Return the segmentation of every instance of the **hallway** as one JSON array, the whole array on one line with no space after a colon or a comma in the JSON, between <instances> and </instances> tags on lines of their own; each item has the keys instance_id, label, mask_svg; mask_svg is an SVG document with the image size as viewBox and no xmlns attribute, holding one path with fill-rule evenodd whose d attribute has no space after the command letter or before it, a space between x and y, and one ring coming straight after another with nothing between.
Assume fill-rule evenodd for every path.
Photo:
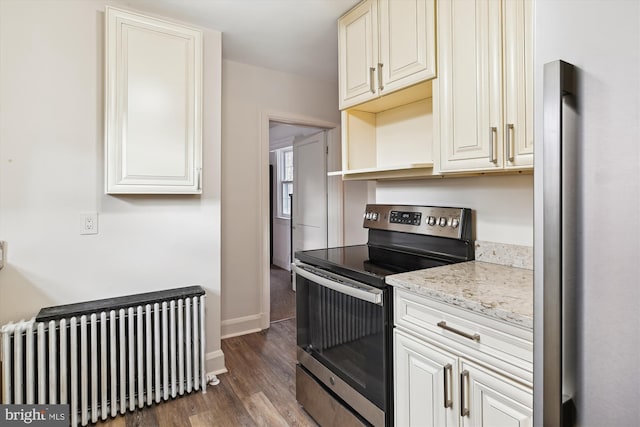
<instances>
[{"instance_id":1,"label":"hallway","mask_svg":"<svg viewBox=\"0 0 640 427\"><path fill-rule=\"evenodd\" d=\"M270 298L271 302L270 311L270 321L275 322L295 317L295 293L292 289L291 276L291 272L285 270L271 264L270 275Z\"/></svg>"}]
</instances>

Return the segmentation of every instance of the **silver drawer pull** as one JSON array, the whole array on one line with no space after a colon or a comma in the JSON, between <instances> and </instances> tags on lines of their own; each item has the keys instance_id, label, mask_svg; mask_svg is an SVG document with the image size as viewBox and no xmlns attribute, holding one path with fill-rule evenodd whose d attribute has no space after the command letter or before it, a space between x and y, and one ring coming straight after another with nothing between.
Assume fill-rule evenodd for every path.
<instances>
[{"instance_id":1,"label":"silver drawer pull","mask_svg":"<svg viewBox=\"0 0 640 427\"><path fill-rule=\"evenodd\" d=\"M451 327L447 325L445 321L441 321L437 323L437 326L441 328L459 335L477 342L480 342L480 335L478 334L474 334L472 335L467 333Z\"/></svg>"},{"instance_id":2,"label":"silver drawer pull","mask_svg":"<svg viewBox=\"0 0 640 427\"><path fill-rule=\"evenodd\" d=\"M449 408L453 408L453 401L452 392L450 384L452 377L452 365L447 363L444 367L444 407L445 409Z\"/></svg>"},{"instance_id":3,"label":"silver drawer pull","mask_svg":"<svg viewBox=\"0 0 640 427\"><path fill-rule=\"evenodd\" d=\"M467 390L469 386L469 372L465 369L460 375L460 417L466 417L470 416L469 394L468 390L465 393L465 387Z\"/></svg>"}]
</instances>

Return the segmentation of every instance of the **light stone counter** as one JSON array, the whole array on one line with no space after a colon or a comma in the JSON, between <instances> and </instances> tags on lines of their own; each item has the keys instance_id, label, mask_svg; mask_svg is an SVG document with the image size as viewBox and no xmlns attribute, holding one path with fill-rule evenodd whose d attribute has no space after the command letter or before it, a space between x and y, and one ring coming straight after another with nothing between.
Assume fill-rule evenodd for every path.
<instances>
[{"instance_id":1,"label":"light stone counter","mask_svg":"<svg viewBox=\"0 0 640 427\"><path fill-rule=\"evenodd\" d=\"M403 289L449 304L476 312L526 328L533 329L533 274L532 270L478 261L471 261L388 276L385 281L392 286Z\"/></svg>"}]
</instances>

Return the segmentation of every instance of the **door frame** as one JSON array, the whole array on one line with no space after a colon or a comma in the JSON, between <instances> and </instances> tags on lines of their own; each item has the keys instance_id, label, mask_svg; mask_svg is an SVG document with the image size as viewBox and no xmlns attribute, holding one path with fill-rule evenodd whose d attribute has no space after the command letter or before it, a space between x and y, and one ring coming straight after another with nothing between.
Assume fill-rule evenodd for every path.
<instances>
[{"instance_id":1,"label":"door frame","mask_svg":"<svg viewBox=\"0 0 640 427\"><path fill-rule=\"evenodd\" d=\"M270 234L269 183L269 121L275 121L280 123L321 128L327 129L327 145L330 154L327 160L327 168L331 170L340 169L340 124L292 113L272 111L263 111L260 116L260 189L259 193L260 218L259 229L262 244L259 257L260 287L261 294L260 298L261 304L260 329L268 329L270 324L270 271L269 256ZM340 245L343 237L342 192L342 183L341 176L337 176L327 183L328 219L328 240L331 244Z\"/></svg>"}]
</instances>

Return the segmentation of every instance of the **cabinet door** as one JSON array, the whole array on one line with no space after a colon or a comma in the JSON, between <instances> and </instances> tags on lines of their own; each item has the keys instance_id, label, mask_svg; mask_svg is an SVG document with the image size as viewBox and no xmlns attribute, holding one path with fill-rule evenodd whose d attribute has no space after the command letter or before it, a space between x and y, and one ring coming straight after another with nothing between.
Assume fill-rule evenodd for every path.
<instances>
[{"instance_id":1,"label":"cabinet door","mask_svg":"<svg viewBox=\"0 0 640 427\"><path fill-rule=\"evenodd\" d=\"M525 166L533 166L533 95L532 8L532 0L510 0L503 2L504 26L504 34L503 57L504 67L505 163L505 168L521 168Z\"/></svg>"},{"instance_id":2,"label":"cabinet door","mask_svg":"<svg viewBox=\"0 0 640 427\"><path fill-rule=\"evenodd\" d=\"M379 0L380 62L377 66L378 79L377 84L380 93L390 92L436 76L435 45L435 0Z\"/></svg>"},{"instance_id":3,"label":"cabinet door","mask_svg":"<svg viewBox=\"0 0 640 427\"><path fill-rule=\"evenodd\" d=\"M497 170L503 167L502 146L503 126L502 122L501 41L501 14L499 1L477 1L471 5L466 1L443 0L438 2L438 83L434 91L434 103L439 104L439 116L436 120L436 133L440 142L441 156L441 170L446 171Z\"/></svg>"},{"instance_id":4,"label":"cabinet door","mask_svg":"<svg viewBox=\"0 0 640 427\"><path fill-rule=\"evenodd\" d=\"M413 426L430 427L449 427L458 425L457 400L457 361L456 357L445 352L413 338L406 334L396 330L394 334L394 383L395 425L405 427Z\"/></svg>"},{"instance_id":5,"label":"cabinet door","mask_svg":"<svg viewBox=\"0 0 640 427\"><path fill-rule=\"evenodd\" d=\"M202 106L202 31L134 13L108 7L105 12L106 20L106 189L107 193L200 193Z\"/></svg>"},{"instance_id":6,"label":"cabinet door","mask_svg":"<svg viewBox=\"0 0 640 427\"><path fill-rule=\"evenodd\" d=\"M475 365L469 362L462 360L460 365L461 411L468 410L462 417L462 426L467 427L531 427L533 423L533 399L532 390L504 377Z\"/></svg>"},{"instance_id":7,"label":"cabinet door","mask_svg":"<svg viewBox=\"0 0 640 427\"><path fill-rule=\"evenodd\" d=\"M377 0L366 0L341 18L338 22L339 52L339 76L340 110L371 99L377 96L376 73L378 58Z\"/></svg>"}]
</instances>

